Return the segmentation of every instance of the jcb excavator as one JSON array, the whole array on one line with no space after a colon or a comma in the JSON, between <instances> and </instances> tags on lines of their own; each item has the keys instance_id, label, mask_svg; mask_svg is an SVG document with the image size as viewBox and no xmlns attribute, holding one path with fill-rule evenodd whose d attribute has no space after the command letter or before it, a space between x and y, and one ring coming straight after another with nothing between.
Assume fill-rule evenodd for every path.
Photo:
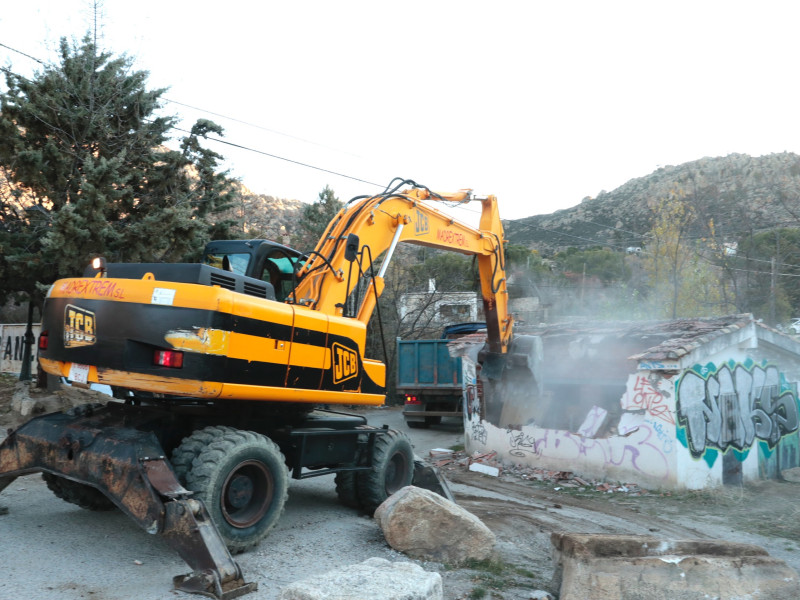
<instances>
[{"instance_id":1,"label":"jcb excavator","mask_svg":"<svg viewBox=\"0 0 800 600\"><path fill-rule=\"evenodd\" d=\"M36 417L9 434L0 446L0 491L19 475L41 471L49 488L59 497L94 511L119 507L149 533L161 535L194 570L175 579L176 588L228 600L253 590L231 555L256 545L274 525L286 503L289 474L297 479L334 473L337 493L345 504L371 512L392 493L413 481L424 486L432 473L415 467L410 441L398 431L369 426L364 418L328 409L332 406L384 404L385 365L365 356L366 328L384 286L384 274L399 241L446 249L477 257L489 341L481 356L487 376L498 381L514 362L516 378L527 364L525 339L515 340L521 358L511 360L513 321L507 310L502 228L495 196L483 197L479 229L463 225L433 207L436 202L472 200L470 190L444 196L408 181L394 180L381 195L354 197L331 221L315 249L306 255L279 244L261 240L211 242L201 264L106 264L98 258L82 277L57 280L46 295L38 360L45 371L80 384L109 384L117 400Z\"/></svg>"}]
</instances>

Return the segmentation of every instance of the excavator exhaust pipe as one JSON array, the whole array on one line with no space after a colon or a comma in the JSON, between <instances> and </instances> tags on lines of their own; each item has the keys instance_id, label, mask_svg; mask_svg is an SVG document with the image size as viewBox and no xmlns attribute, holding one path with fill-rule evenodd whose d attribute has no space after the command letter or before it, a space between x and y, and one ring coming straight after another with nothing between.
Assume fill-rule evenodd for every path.
<instances>
[{"instance_id":1,"label":"excavator exhaust pipe","mask_svg":"<svg viewBox=\"0 0 800 600\"><path fill-rule=\"evenodd\" d=\"M194 572L173 578L175 587L182 591L201 594L221 600L230 600L257 589L257 583L245 583L239 565L234 561L202 502L191 497L191 493L179 483L161 445L152 432L136 428L136 413L126 409L124 421L121 415L122 405L111 403L105 406L86 405L63 412L36 417L10 433L0 445L0 492L19 476L37 472L50 473L78 485L90 486L100 491L148 533L160 535L187 563Z\"/></svg>"}]
</instances>

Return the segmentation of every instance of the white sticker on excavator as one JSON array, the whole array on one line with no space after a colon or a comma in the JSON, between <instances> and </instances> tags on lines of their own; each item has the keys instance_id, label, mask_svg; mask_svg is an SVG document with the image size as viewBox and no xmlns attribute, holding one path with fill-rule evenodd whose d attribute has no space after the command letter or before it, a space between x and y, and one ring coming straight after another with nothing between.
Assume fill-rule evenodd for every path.
<instances>
[{"instance_id":1,"label":"white sticker on excavator","mask_svg":"<svg viewBox=\"0 0 800 600\"><path fill-rule=\"evenodd\" d=\"M73 382L85 384L88 382L89 367L90 366L76 363L72 363L69 370L68 379Z\"/></svg>"},{"instance_id":2,"label":"white sticker on excavator","mask_svg":"<svg viewBox=\"0 0 800 600\"><path fill-rule=\"evenodd\" d=\"M155 288L152 293L151 302L152 304L167 305L173 305L175 293L175 289Z\"/></svg>"}]
</instances>

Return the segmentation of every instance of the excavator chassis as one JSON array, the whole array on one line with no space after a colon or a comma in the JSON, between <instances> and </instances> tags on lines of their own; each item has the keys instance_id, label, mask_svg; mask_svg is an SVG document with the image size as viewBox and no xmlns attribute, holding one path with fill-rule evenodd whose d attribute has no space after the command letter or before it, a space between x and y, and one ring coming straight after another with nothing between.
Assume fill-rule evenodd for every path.
<instances>
[{"instance_id":1,"label":"excavator chassis","mask_svg":"<svg viewBox=\"0 0 800 600\"><path fill-rule=\"evenodd\" d=\"M160 535L192 569L192 573L174 578L175 588L183 591L202 594L222 600L229 600L255 590L258 584L245 582L238 564L234 561L202 502L191 498L191 493L180 484L155 434L146 430L148 416L146 412L137 413L122 405L111 403L105 406L85 405L68 411L35 417L9 434L0 445L0 492L19 476L37 472L49 473L99 490L148 533Z\"/></svg>"},{"instance_id":2,"label":"excavator chassis","mask_svg":"<svg viewBox=\"0 0 800 600\"><path fill-rule=\"evenodd\" d=\"M183 405L109 402L79 406L67 411L35 417L10 433L0 444L0 492L19 476L40 472L68 480L75 486L87 486L100 492L148 533L160 536L192 569L191 573L174 577L173 582L176 589L224 600L230 600L257 589L257 583L245 583L239 564L234 561L204 503L181 485L165 451L190 432L186 426L194 417L219 422L219 415L203 403ZM279 444L288 461L292 478L299 479L343 472L366 472L373 468L373 449L377 438L389 434L389 429L368 426L364 417L325 409L286 422L275 416L269 420L275 428L263 432ZM436 469L414 459L412 483L454 500L447 484ZM332 463L320 464L322 455Z\"/></svg>"}]
</instances>

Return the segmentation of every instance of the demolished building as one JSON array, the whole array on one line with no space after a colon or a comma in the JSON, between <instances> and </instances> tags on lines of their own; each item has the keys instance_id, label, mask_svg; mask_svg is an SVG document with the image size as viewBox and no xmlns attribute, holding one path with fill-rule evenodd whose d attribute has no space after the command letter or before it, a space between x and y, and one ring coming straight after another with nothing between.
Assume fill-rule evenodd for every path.
<instances>
[{"instance_id":1,"label":"demolished building","mask_svg":"<svg viewBox=\"0 0 800 600\"><path fill-rule=\"evenodd\" d=\"M547 325L524 332L537 337L538 387L509 394L483 394L477 360L478 339L458 341L452 351L464 357L465 446L469 452L495 452L502 462L574 472L585 476L623 482L631 481L662 490L699 489L780 476L781 471L800 465L799 419L797 385L800 378L800 341L764 325L748 314L719 317L647 322Z\"/></svg>"}]
</instances>

